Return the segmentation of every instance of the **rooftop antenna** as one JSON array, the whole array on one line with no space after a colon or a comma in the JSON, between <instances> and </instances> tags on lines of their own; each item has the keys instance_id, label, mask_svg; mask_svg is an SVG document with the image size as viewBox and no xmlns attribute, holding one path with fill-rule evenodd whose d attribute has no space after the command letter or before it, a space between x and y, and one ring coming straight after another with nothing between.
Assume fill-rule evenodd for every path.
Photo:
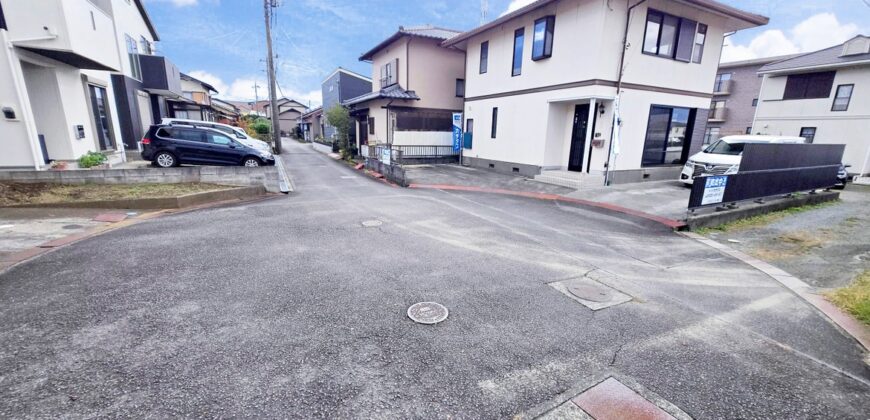
<instances>
[{"instance_id":1,"label":"rooftop antenna","mask_svg":"<svg viewBox=\"0 0 870 420\"><path fill-rule=\"evenodd\" d=\"M487 19L488 9L488 0L481 0L481 2L480 9L481 7L480 23L481 25L485 23L486 23Z\"/></svg>"}]
</instances>

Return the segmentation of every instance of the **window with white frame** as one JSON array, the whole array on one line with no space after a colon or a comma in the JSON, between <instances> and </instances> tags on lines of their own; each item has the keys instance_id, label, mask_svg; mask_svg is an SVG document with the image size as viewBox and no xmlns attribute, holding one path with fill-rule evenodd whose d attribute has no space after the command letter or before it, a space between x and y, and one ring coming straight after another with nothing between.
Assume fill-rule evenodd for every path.
<instances>
[{"instance_id":1,"label":"window with white frame","mask_svg":"<svg viewBox=\"0 0 870 420\"><path fill-rule=\"evenodd\" d=\"M128 57L131 69L131 77L138 80L142 80L141 66L138 54L138 47L135 39L128 35L125 35Z\"/></svg>"}]
</instances>

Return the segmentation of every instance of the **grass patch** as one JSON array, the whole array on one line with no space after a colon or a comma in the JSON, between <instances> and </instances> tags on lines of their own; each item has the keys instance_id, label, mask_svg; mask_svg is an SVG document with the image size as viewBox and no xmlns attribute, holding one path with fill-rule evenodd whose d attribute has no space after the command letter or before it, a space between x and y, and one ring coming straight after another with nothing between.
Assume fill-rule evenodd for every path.
<instances>
[{"instance_id":1,"label":"grass patch","mask_svg":"<svg viewBox=\"0 0 870 420\"><path fill-rule=\"evenodd\" d=\"M224 189L229 187L212 184L191 183L173 184L87 184L67 185L44 183L25 184L21 183L0 183L0 206L92 201L146 198L156 198L173 197L187 194Z\"/></svg>"},{"instance_id":2,"label":"grass patch","mask_svg":"<svg viewBox=\"0 0 870 420\"><path fill-rule=\"evenodd\" d=\"M866 270L856 278L852 284L846 287L835 290L826 294L828 299L842 309L856 317L857 319L865 324L870 325L870 270Z\"/></svg>"},{"instance_id":3,"label":"grass patch","mask_svg":"<svg viewBox=\"0 0 870 420\"><path fill-rule=\"evenodd\" d=\"M766 225L783 218L792 215L829 206L834 204L838 204L839 200L795 207L750 217L734 221L713 227L698 228L695 232L702 235L706 235L715 232L729 232L743 230Z\"/></svg>"}]
</instances>

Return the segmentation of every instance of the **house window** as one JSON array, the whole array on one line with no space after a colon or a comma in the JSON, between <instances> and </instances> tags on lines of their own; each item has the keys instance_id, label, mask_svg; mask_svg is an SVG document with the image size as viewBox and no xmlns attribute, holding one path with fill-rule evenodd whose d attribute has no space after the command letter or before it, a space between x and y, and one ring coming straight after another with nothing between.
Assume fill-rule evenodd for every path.
<instances>
[{"instance_id":1,"label":"house window","mask_svg":"<svg viewBox=\"0 0 870 420\"><path fill-rule=\"evenodd\" d=\"M468 136L463 139L463 148L468 149L472 148L474 121L473 119L466 119L466 128L465 132Z\"/></svg>"},{"instance_id":2,"label":"house window","mask_svg":"<svg viewBox=\"0 0 870 420\"><path fill-rule=\"evenodd\" d=\"M703 55L703 51L705 43L707 31L707 25L698 22L697 31L694 38L694 48L692 58L692 63L701 63Z\"/></svg>"},{"instance_id":3,"label":"house window","mask_svg":"<svg viewBox=\"0 0 870 420\"><path fill-rule=\"evenodd\" d=\"M847 111L850 101L854 86L855 85L851 84L846 85L838 85L832 106L832 111Z\"/></svg>"},{"instance_id":4,"label":"house window","mask_svg":"<svg viewBox=\"0 0 870 420\"><path fill-rule=\"evenodd\" d=\"M131 69L131 77L138 80L142 79L141 71L141 67L138 54L138 49L136 41L129 35L125 35L128 57L130 63Z\"/></svg>"},{"instance_id":5,"label":"house window","mask_svg":"<svg viewBox=\"0 0 870 420\"><path fill-rule=\"evenodd\" d=\"M437 132L451 132L453 129L452 112L448 111L430 110L414 110L412 111L400 111L396 112L396 122L395 129L398 131L414 131Z\"/></svg>"},{"instance_id":6,"label":"house window","mask_svg":"<svg viewBox=\"0 0 870 420\"><path fill-rule=\"evenodd\" d=\"M823 72L799 74L788 75L785 89L783 97L784 100L795 99L813 99L826 98L830 96L836 71L830 71L828 72Z\"/></svg>"},{"instance_id":7,"label":"house window","mask_svg":"<svg viewBox=\"0 0 870 420\"><path fill-rule=\"evenodd\" d=\"M481 74L487 73L488 65L488 41L484 41L486 42L481 43L480 49L480 53L479 72Z\"/></svg>"},{"instance_id":8,"label":"house window","mask_svg":"<svg viewBox=\"0 0 870 420\"><path fill-rule=\"evenodd\" d=\"M373 117L369 117L368 120L368 131L370 135L374 135L375 133L375 118Z\"/></svg>"},{"instance_id":9,"label":"house window","mask_svg":"<svg viewBox=\"0 0 870 420\"><path fill-rule=\"evenodd\" d=\"M652 105L650 111L642 158L642 167L681 164L685 162L691 140L692 124L696 110L688 108L672 107Z\"/></svg>"},{"instance_id":10,"label":"house window","mask_svg":"<svg viewBox=\"0 0 870 420\"><path fill-rule=\"evenodd\" d=\"M524 33L524 28L520 28L515 31L514 38L514 44L512 66L512 76L517 76L521 74L522 70L522 57L523 53Z\"/></svg>"},{"instance_id":11,"label":"house window","mask_svg":"<svg viewBox=\"0 0 870 420\"><path fill-rule=\"evenodd\" d=\"M752 106L755 107L757 106L758 102L758 98L754 98L752 101Z\"/></svg>"},{"instance_id":12,"label":"house window","mask_svg":"<svg viewBox=\"0 0 870 420\"><path fill-rule=\"evenodd\" d=\"M720 128L716 127L708 127L705 131L705 136L703 142L705 145L714 143L719 139L720 133Z\"/></svg>"},{"instance_id":13,"label":"house window","mask_svg":"<svg viewBox=\"0 0 870 420\"><path fill-rule=\"evenodd\" d=\"M456 79L455 92L455 96L458 97L464 97L465 95L465 80L463 79Z\"/></svg>"},{"instance_id":14,"label":"house window","mask_svg":"<svg viewBox=\"0 0 870 420\"><path fill-rule=\"evenodd\" d=\"M732 75L731 73L725 73L721 74L717 74L715 78L714 88L714 92L727 92L729 87L728 85Z\"/></svg>"},{"instance_id":15,"label":"house window","mask_svg":"<svg viewBox=\"0 0 870 420\"><path fill-rule=\"evenodd\" d=\"M553 38L554 28L555 16L546 16L535 21L534 28L532 48L532 59L535 61L551 57L552 53Z\"/></svg>"},{"instance_id":16,"label":"house window","mask_svg":"<svg viewBox=\"0 0 870 420\"><path fill-rule=\"evenodd\" d=\"M493 107L492 110L491 136L491 138L495 139L496 137L497 131L498 109L497 107Z\"/></svg>"},{"instance_id":17,"label":"house window","mask_svg":"<svg viewBox=\"0 0 870 420\"><path fill-rule=\"evenodd\" d=\"M674 59L679 61L700 63L703 53L703 48L706 36L707 26L690 19L682 18L650 9L647 16L642 52L646 54L659 56Z\"/></svg>"},{"instance_id":18,"label":"house window","mask_svg":"<svg viewBox=\"0 0 870 420\"><path fill-rule=\"evenodd\" d=\"M381 74L380 83L380 87L384 88L398 83L398 79L397 75L398 69L398 59L394 59L389 62L382 65L380 70Z\"/></svg>"},{"instance_id":19,"label":"house window","mask_svg":"<svg viewBox=\"0 0 870 420\"><path fill-rule=\"evenodd\" d=\"M752 130L752 127L746 127L745 134L750 135Z\"/></svg>"},{"instance_id":20,"label":"house window","mask_svg":"<svg viewBox=\"0 0 870 420\"><path fill-rule=\"evenodd\" d=\"M150 42L144 37L144 36L140 37L141 52L144 54L148 55L152 55L153 53L152 47Z\"/></svg>"},{"instance_id":21,"label":"house window","mask_svg":"<svg viewBox=\"0 0 870 420\"><path fill-rule=\"evenodd\" d=\"M816 132L816 127L803 127L800 129L800 133L799 137L803 137L806 141L806 143L813 143Z\"/></svg>"}]
</instances>

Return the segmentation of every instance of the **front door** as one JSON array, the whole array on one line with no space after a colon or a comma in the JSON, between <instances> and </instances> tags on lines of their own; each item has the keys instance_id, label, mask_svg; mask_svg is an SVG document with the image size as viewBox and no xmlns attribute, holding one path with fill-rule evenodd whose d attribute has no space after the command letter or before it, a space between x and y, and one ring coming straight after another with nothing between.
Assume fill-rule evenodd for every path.
<instances>
[{"instance_id":1,"label":"front door","mask_svg":"<svg viewBox=\"0 0 870 420\"><path fill-rule=\"evenodd\" d=\"M589 109L589 104L580 104L575 106L569 161L568 169L571 171L582 171L583 155L585 147L585 143L587 130Z\"/></svg>"},{"instance_id":2,"label":"front door","mask_svg":"<svg viewBox=\"0 0 870 420\"><path fill-rule=\"evenodd\" d=\"M359 139L360 149L368 144L368 120L367 115L359 120Z\"/></svg>"},{"instance_id":3,"label":"front door","mask_svg":"<svg viewBox=\"0 0 870 420\"><path fill-rule=\"evenodd\" d=\"M92 110L95 122L95 127L97 135L99 149L102 151L114 150L115 146L114 141L109 124L109 113L105 88L93 85L88 85L90 93Z\"/></svg>"}]
</instances>

